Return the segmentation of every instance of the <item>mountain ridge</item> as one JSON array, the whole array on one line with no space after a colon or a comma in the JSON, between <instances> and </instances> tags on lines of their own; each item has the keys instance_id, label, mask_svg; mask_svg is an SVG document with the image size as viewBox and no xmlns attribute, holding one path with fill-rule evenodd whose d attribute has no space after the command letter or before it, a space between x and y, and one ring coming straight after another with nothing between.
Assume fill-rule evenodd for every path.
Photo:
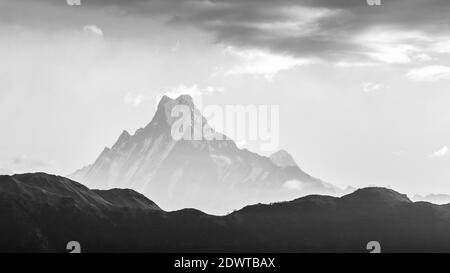
<instances>
[{"instance_id":1,"label":"mountain ridge","mask_svg":"<svg viewBox=\"0 0 450 273\"><path fill-rule=\"evenodd\" d=\"M246 253L273 252L277 253L324 252L366 252L365 245L370 241L376 240L381 243L383 252L450 252L450 206L411 201L401 194L392 190L383 188L364 188L342 197L312 195L288 201L269 204L255 204L233 212L225 216L214 216L195 209L186 209L169 212L161 210L156 204L134 191L117 189L105 192L120 192L120 198L102 198L97 190L91 190L80 184L67 178L42 173L7 176L0 176L0 252L66 252L65 247L68 241L79 241L84 252L231 252ZM135 205L136 197L150 206Z\"/></svg>"},{"instance_id":2,"label":"mountain ridge","mask_svg":"<svg viewBox=\"0 0 450 273\"><path fill-rule=\"evenodd\" d=\"M211 128L194 104L193 99L187 95L182 95L175 99L164 96L160 101L152 121L132 135L124 130L111 148L106 147L93 164L77 171L69 177L93 188L131 188L153 199L164 208L172 210L188 207L194 207L216 214L224 214L251 203L285 200L303 194L319 193L339 195L344 192L339 188L307 174L294 161L286 166L279 166L272 158L263 156L238 147L234 141ZM178 120L171 115L174 107L179 105L187 105L191 113L193 124L197 124L203 128L207 127L209 132L220 137L210 139L202 138L198 140L175 140L171 134L171 126ZM293 180L296 186L288 187ZM192 133L196 130L190 127Z\"/></svg>"},{"instance_id":3,"label":"mountain ridge","mask_svg":"<svg viewBox=\"0 0 450 273\"><path fill-rule=\"evenodd\" d=\"M280 150L270 155L269 157L272 161L273 162L280 167L284 167L282 168L289 167L293 167L298 166L294 159L293 158L287 151L283 150Z\"/></svg>"}]
</instances>

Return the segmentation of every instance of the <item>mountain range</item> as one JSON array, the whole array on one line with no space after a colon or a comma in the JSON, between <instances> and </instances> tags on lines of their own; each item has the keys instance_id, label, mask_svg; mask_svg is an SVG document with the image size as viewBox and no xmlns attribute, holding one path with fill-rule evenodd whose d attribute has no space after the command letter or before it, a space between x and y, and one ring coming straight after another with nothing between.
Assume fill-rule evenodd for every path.
<instances>
[{"instance_id":1,"label":"mountain range","mask_svg":"<svg viewBox=\"0 0 450 273\"><path fill-rule=\"evenodd\" d=\"M160 100L155 115L148 125L138 130L132 135L126 131L121 134L115 144L110 148L106 147L93 163L68 176L92 188L104 189L115 188L128 188L133 189L154 200L165 210L175 210L185 208L196 208L212 214L222 215L247 205L261 202L265 203L290 199L309 194L341 195L345 192L337 187L312 176L303 171L286 151L281 150L268 157L262 156L245 149L240 149L233 140L215 131L210 126L197 108L189 95L182 95L175 99L165 96ZM192 116L198 116L194 123L202 128L207 127L212 134L218 134L223 140L202 138L198 140L175 140L171 133L172 125L178 120L171 115L174 107L180 105L187 106Z\"/></svg>"},{"instance_id":2,"label":"mountain range","mask_svg":"<svg viewBox=\"0 0 450 273\"><path fill-rule=\"evenodd\" d=\"M66 178L40 173L0 177L0 252L66 252L67 241L79 241L83 252L272 252L368 252L365 247L370 240L380 242L382 252L450 252L450 205L436 205L424 202L412 202L407 196L386 188L365 188L341 197L312 195L285 202L252 205L224 216L214 216L192 209L167 212L141 194L128 189L91 190L81 184Z\"/></svg>"}]
</instances>

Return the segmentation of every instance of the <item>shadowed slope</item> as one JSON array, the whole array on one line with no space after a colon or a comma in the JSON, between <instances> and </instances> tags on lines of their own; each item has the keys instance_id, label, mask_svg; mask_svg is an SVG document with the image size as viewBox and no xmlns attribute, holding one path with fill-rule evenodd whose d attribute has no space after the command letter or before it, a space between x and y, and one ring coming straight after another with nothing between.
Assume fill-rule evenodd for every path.
<instances>
[{"instance_id":1,"label":"shadowed slope","mask_svg":"<svg viewBox=\"0 0 450 273\"><path fill-rule=\"evenodd\" d=\"M273 252L366 252L365 245L370 241L380 241L383 252L431 252L450 251L450 207L421 202L413 203L407 197L392 190L381 188L365 188L340 198L328 196L312 195L290 201L265 205L261 204L249 206L222 217L209 215L194 209L166 212L160 210L156 204L134 191L114 189L108 191L90 190L80 184L65 178L40 173L9 176L0 176L0 251L38 252L47 251L65 252L67 241L79 241L84 252Z\"/></svg>"}]
</instances>

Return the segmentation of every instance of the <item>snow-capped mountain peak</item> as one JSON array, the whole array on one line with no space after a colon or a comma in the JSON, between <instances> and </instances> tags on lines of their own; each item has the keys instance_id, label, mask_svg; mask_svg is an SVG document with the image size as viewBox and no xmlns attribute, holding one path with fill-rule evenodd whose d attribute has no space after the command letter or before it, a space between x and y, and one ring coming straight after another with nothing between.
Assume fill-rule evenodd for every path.
<instances>
[{"instance_id":1,"label":"snow-capped mountain peak","mask_svg":"<svg viewBox=\"0 0 450 273\"><path fill-rule=\"evenodd\" d=\"M204 138L197 140L174 139L171 133L172 125L181 117L176 115L178 108L191 114L195 125L208 126L206 120L195 106L191 97L183 94L174 100L164 95L159 103L152 121L145 127L137 130L133 136L124 130L111 149L107 148L100 154L95 163L76 172L69 177L85 184L91 188L107 189L112 188L130 188L142 193L159 204L165 209L171 210L191 207L201 209L210 213L223 214L246 205L261 202L271 202L292 199L309 193L328 194L338 194L339 189L307 174L298 168L291 156L286 152L279 152L268 158L237 147L234 141L227 138L209 140ZM284 186L286 181L295 181L296 185L295 189Z\"/></svg>"}]
</instances>

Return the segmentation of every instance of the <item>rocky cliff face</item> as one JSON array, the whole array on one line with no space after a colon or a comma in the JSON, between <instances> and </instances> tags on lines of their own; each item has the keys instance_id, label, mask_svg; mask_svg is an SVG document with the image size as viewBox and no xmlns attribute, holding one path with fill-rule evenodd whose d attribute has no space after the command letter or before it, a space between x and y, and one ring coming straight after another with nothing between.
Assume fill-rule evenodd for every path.
<instances>
[{"instance_id":1,"label":"rocky cliff face","mask_svg":"<svg viewBox=\"0 0 450 273\"><path fill-rule=\"evenodd\" d=\"M253 203L278 201L292 199L299 196L313 193L322 194L339 194L340 190L333 186L309 175L300 169L291 158L284 153L271 159L237 147L234 141L212 130L196 108L190 96L183 95L174 100L163 96L152 120L147 126L136 131L133 136L124 131L113 146L104 150L93 164L74 173L70 177L92 188L104 189L115 188L131 188L156 201L163 209L172 210L192 207L214 214L223 214ZM185 105L192 115L193 123L203 128L208 127L208 132L219 137L209 138L203 137L196 140L176 140L172 135L172 126L178 119L171 114L174 106ZM294 181L295 187L288 186Z\"/></svg>"}]
</instances>

